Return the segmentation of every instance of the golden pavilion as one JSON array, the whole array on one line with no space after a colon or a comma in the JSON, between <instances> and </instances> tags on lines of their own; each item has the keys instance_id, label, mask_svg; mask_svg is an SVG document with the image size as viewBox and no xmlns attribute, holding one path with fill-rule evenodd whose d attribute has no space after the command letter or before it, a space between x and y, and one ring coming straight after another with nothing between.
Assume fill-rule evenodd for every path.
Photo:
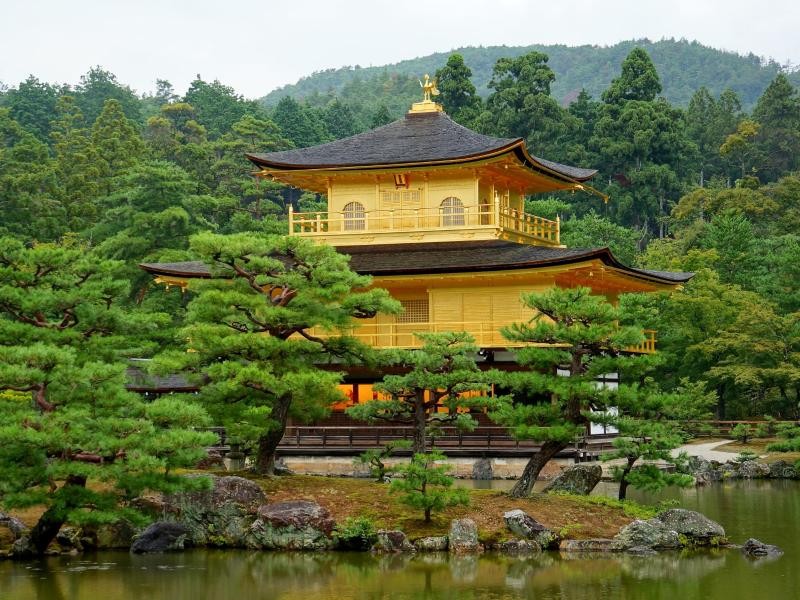
<instances>
[{"instance_id":1,"label":"golden pavilion","mask_svg":"<svg viewBox=\"0 0 800 600\"><path fill-rule=\"evenodd\" d=\"M327 211L307 213L289 211L287 233L325 243L350 256L353 270L373 276L373 285L388 290L405 308L400 315L382 315L360 321L353 335L376 348L409 348L420 344L414 332L465 331L473 335L484 356L491 356L494 362L513 362L513 349L500 333L502 327L532 317L520 298L524 292L542 291L552 287L586 286L614 302L621 293L670 291L689 279L692 274L642 270L621 264L607 248L578 249L565 247L560 240L560 222L525 213L525 196L567 190L595 192L587 183L597 171L555 163L529 154L523 138L497 138L479 134L452 121L427 92L424 101L415 103L403 118L377 129L317 146L247 156L258 169L257 176L327 196ZM162 283L184 286L187 278L209 276L202 262L141 264ZM371 396L371 385L378 375L353 371L348 374L348 395L355 401ZM644 343L630 351L651 353L655 348L655 333L650 331Z\"/></svg>"}]
</instances>

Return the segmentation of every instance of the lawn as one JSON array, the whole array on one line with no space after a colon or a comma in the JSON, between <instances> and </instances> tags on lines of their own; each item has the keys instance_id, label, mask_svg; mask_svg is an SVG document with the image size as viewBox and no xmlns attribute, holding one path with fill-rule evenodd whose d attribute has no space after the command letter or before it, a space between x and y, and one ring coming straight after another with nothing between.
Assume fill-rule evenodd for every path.
<instances>
[{"instance_id":1,"label":"lawn","mask_svg":"<svg viewBox=\"0 0 800 600\"><path fill-rule=\"evenodd\" d=\"M513 499L503 492L487 490L470 490L471 503L468 507L454 507L434 515L432 522L425 524L421 513L403 505L390 495L388 485L364 479L335 478L299 475L256 480L265 491L270 502L300 499L313 500L328 509L338 523L352 516L367 516L380 528L403 530L412 539L427 536L447 534L451 519L469 517L477 523L481 540L485 542L493 542L514 537L506 530L502 513L514 509L520 508L549 528L573 539L613 537L621 527L638 517L649 517L649 509L602 498L538 494L526 499Z\"/></svg>"}]
</instances>

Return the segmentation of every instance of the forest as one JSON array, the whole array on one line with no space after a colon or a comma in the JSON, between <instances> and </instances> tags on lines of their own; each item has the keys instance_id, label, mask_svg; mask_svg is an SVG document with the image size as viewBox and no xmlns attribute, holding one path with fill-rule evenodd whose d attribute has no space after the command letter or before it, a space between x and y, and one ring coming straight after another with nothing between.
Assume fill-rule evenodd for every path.
<instances>
[{"instance_id":1,"label":"forest","mask_svg":"<svg viewBox=\"0 0 800 600\"><path fill-rule=\"evenodd\" d=\"M607 86L581 90L567 106L553 93L559 81L547 54L534 50L496 58L482 94L475 88L472 67L462 54L451 54L436 72L443 105L453 120L485 134L525 138L532 153L550 160L600 169L592 184L610 197L607 204L587 193L528 198L528 212L549 218L562 217L562 240L570 247L608 246L625 263L649 269L695 272L695 277L677 294L626 297L628 313L634 321L657 331L661 361L656 377L667 390L693 380L717 395L717 418L800 418L800 174L800 95L789 76L776 67L759 96L745 99L733 89L694 88L685 107L665 96L663 78L646 49L636 46L620 59ZM33 76L0 92L0 268L22 247L59 248L63 261L92 256L98 270L108 273L108 301L127 311L111 324L98 322L91 332L101 331L125 357L147 358L159 349L180 348L188 301L182 293L153 285L137 264L197 259L199 250L189 248L195 234L284 233L288 206L309 211L324 206L324 198L253 178L245 154L308 146L352 135L396 119L419 94L418 80L399 74L378 74L380 95L366 78L302 98L286 95L272 103L249 100L219 81L194 80L185 95L177 95L168 81L158 80L156 92L140 95L103 68L94 67L73 85L46 83ZM70 327L72 316L65 314L63 328ZM13 327L4 336L19 335Z\"/></svg>"}]
</instances>

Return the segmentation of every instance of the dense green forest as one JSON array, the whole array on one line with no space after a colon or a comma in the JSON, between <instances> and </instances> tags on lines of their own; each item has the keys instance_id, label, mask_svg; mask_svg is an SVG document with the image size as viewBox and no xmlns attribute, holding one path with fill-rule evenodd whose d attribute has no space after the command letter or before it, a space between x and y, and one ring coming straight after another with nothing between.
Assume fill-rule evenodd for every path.
<instances>
[{"instance_id":1,"label":"dense green forest","mask_svg":"<svg viewBox=\"0 0 800 600\"><path fill-rule=\"evenodd\" d=\"M687 47L700 54L712 52L696 44L662 42L614 47L603 70L576 59L586 73L565 84L557 74L568 49L553 49L551 56L529 49L496 49L498 60L471 63L472 51L418 65L437 74L443 105L454 119L485 134L525 138L534 155L600 170L593 184L611 198L606 205L595 196L578 194L528 199L529 212L563 219L563 240L570 246L609 246L624 262L647 268L697 272L693 280L678 294L625 298L629 318L659 331L660 379L668 388L699 380L718 395L717 414L722 417L772 416L790 418L800 417L800 235L800 95L787 75L754 59L719 53L723 62L695 60L696 70L715 75L708 89L680 62L661 73L645 48L663 56ZM299 209L319 207L323 198L252 178L244 153L307 146L343 137L392 121L420 94L416 79L377 72L383 93L378 94L366 71L330 94L331 82L304 100L286 96L272 106L246 99L221 82L196 79L182 97L163 79L154 93L140 96L102 68L93 68L74 85L50 84L32 76L0 94L0 235L27 245L49 242L80 249L101 261L111 261L125 287L123 304L152 314L147 343L130 344L129 356L145 356L183 342L176 333L183 324L186 296L151 285L137 263L194 259L189 237L198 233L283 232L289 203ZM557 89L583 89L565 108ZM698 88L677 84L677 72L698 83ZM484 94L472 83L479 71Z\"/></svg>"},{"instance_id":2,"label":"dense green forest","mask_svg":"<svg viewBox=\"0 0 800 600\"><path fill-rule=\"evenodd\" d=\"M769 83L782 69L774 60L766 60L752 54L745 56L708 47L694 41L668 39L653 42L645 39L624 41L610 46L579 46L551 45L468 47L403 61L392 65L363 67L359 65L321 71L302 78L295 84L286 85L267 94L262 100L266 106L274 106L283 97L290 96L296 99L308 99L317 94L325 96L331 94L355 101L359 96L376 97L387 103L393 102L399 88L405 93L402 104L396 108L400 111L416 94L416 85L405 86L406 81L415 85L421 74L434 72L444 66L450 54L461 54L472 70L471 80L480 96L485 98L490 92L489 83L496 60L503 57L515 57L535 51L549 55L550 65L556 76L552 89L553 96L563 104L571 102L582 88L595 97L599 96L616 75L621 62L635 46L647 50L659 72L664 89L663 95L672 103L685 108L698 87L707 87L715 96L727 89L735 90L744 108L749 110ZM794 86L800 84L800 73L794 72L788 74Z\"/></svg>"}]
</instances>

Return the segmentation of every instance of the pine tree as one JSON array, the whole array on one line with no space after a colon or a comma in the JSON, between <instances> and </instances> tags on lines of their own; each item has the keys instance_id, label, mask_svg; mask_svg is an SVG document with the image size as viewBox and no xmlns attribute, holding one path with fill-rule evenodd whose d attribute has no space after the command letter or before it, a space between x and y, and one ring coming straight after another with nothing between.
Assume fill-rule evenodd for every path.
<instances>
[{"instance_id":1,"label":"pine tree","mask_svg":"<svg viewBox=\"0 0 800 600\"><path fill-rule=\"evenodd\" d=\"M511 494L516 497L528 496L541 470L554 456L567 447L585 431L589 421L588 410L614 406L616 396L627 391L628 385L620 383L617 390L598 385L597 378L607 373L620 373L630 369L645 357L623 355L625 347L641 342L643 332L639 326L619 326L620 312L603 297L591 295L591 290L581 287L570 289L555 288L542 294L528 294L523 297L524 303L536 313L529 323L518 323L503 330L503 334L508 340L525 344L517 353L517 362L529 370L506 373L499 383L511 390L514 401L504 403L490 414L493 420L508 427L517 438L541 441L541 448L531 456Z\"/></svg>"},{"instance_id":2,"label":"pine tree","mask_svg":"<svg viewBox=\"0 0 800 600\"><path fill-rule=\"evenodd\" d=\"M476 89L471 81L472 71L464 62L463 57L459 54L451 54L444 67L436 71L437 86L440 92L439 98L445 110L454 120L463 125L469 125L481 111L481 98L476 94Z\"/></svg>"},{"instance_id":3,"label":"pine tree","mask_svg":"<svg viewBox=\"0 0 800 600\"><path fill-rule=\"evenodd\" d=\"M371 400L348 409L347 413L354 418L373 422L383 421L413 425L413 448L414 453L426 452L429 438L435 436L437 428L451 423L464 430L474 429L477 424L467 410L484 408L494 404L486 395L490 386L490 376L476 365L477 348L471 335L464 332L447 332L443 333L419 333L415 334L423 343L421 348L402 352L390 358L390 363L409 371L402 375L387 375L373 388L378 392L384 394L387 398Z\"/></svg>"},{"instance_id":4,"label":"pine tree","mask_svg":"<svg viewBox=\"0 0 800 600\"><path fill-rule=\"evenodd\" d=\"M385 104L381 103L372 116L370 123L370 130L390 123L394 120L388 108Z\"/></svg>"},{"instance_id":5,"label":"pine tree","mask_svg":"<svg viewBox=\"0 0 800 600\"><path fill-rule=\"evenodd\" d=\"M125 391L125 355L143 355L152 350L147 333L158 328L166 316L120 309L120 304L127 294L127 283L115 278L120 264L100 258L78 245L41 244L28 248L11 238L0 238L0 409L4 415L0 430L0 503L12 509L42 504L47 508L30 533L28 553L43 554L64 522L99 523L123 517L140 522L144 519L128 502L145 490L178 490L185 478L175 477L174 469L193 465L203 454L203 447L213 442L214 436L191 429L207 423L205 414L186 400L165 399L146 405L140 396Z\"/></svg>"},{"instance_id":6,"label":"pine tree","mask_svg":"<svg viewBox=\"0 0 800 600\"><path fill-rule=\"evenodd\" d=\"M83 120L83 116L70 95L60 97L56 106L57 120L53 121L51 136L56 156L56 171L63 194L68 223L71 230L78 231L94 223L97 217L95 200L100 190L99 183L101 171L100 164L100 157L90 137Z\"/></svg>"},{"instance_id":7,"label":"pine tree","mask_svg":"<svg viewBox=\"0 0 800 600\"><path fill-rule=\"evenodd\" d=\"M122 106L117 100L110 99L104 103L102 111L92 126L92 142L100 158L101 175L106 192L111 190L111 179L125 172L137 163L143 155L144 147L142 139L135 126L123 113Z\"/></svg>"},{"instance_id":8,"label":"pine tree","mask_svg":"<svg viewBox=\"0 0 800 600\"><path fill-rule=\"evenodd\" d=\"M389 491L400 495L400 502L409 506L423 511L425 523L431 522L432 511L440 511L452 506L469 505L469 496L466 489L451 489L454 479L449 473L451 469L446 463L446 458L442 452L437 450L427 453L415 453L408 464L398 466L394 471L401 478L393 479Z\"/></svg>"},{"instance_id":9,"label":"pine tree","mask_svg":"<svg viewBox=\"0 0 800 600\"><path fill-rule=\"evenodd\" d=\"M603 456L603 460L623 459L624 463L611 467L614 478L620 482L618 497L621 501L626 499L628 486L649 491L657 491L669 485L686 486L693 484L693 478L679 470L671 472L654 463L656 461L682 467L683 456L673 456L673 451L684 442L685 430L688 421L710 418L710 410L716 403L716 393L706 391L704 382L692 383L684 380L673 393L663 393L654 384L639 389L633 388L618 396L617 410L606 415L603 422L616 428L619 434L612 442L614 449Z\"/></svg>"},{"instance_id":10,"label":"pine tree","mask_svg":"<svg viewBox=\"0 0 800 600\"><path fill-rule=\"evenodd\" d=\"M225 236L207 233L192 237L191 251L213 268L211 279L192 281L191 289L198 293L188 306L187 325L179 337L188 340L192 351L167 354L161 359L165 369L187 368L203 374L207 381L201 395L216 423L226 426L229 434L255 450L255 469L262 474L272 473L276 450L290 415L305 421L320 417L343 396L336 386L342 374L319 366L337 356L343 362L363 359L371 354L368 348L341 333L351 327L353 318L364 318L400 308L383 289L366 290L371 278L350 272L347 258L326 245L317 245L303 238L273 236L251 233Z\"/></svg>"},{"instance_id":11,"label":"pine tree","mask_svg":"<svg viewBox=\"0 0 800 600\"><path fill-rule=\"evenodd\" d=\"M635 100L647 102L652 102L662 90L662 86L656 68L647 52L641 48L634 48L623 61L621 75L613 80L607 90L603 92L602 97L603 101L610 104L617 104L630 100Z\"/></svg>"},{"instance_id":12,"label":"pine tree","mask_svg":"<svg viewBox=\"0 0 800 600\"><path fill-rule=\"evenodd\" d=\"M791 84L785 74L781 73L770 83L759 99L751 116L760 126L757 142L760 153L765 157L764 166L764 179L770 181L775 180L782 175L800 167L800 94Z\"/></svg>"}]
</instances>

